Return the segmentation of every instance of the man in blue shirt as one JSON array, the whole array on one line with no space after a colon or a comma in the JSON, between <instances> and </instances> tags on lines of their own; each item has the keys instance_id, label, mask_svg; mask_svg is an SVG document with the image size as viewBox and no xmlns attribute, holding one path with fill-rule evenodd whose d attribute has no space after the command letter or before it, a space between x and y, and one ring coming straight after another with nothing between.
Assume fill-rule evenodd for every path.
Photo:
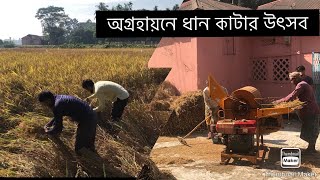
<instances>
[{"instance_id":1,"label":"man in blue shirt","mask_svg":"<svg viewBox=\"0 0 320 180\"><path fill-rule=\"evenodd\" d=\"M94 152L95 152L95 138L96 134L97 118L95 113L91 107L85 102L73 96L65 95L55 95L49 91L44 91L39 94L38 99L42 105L49 107L53 111L54 117L51 121L44 126L45 132L51 135L56 135L61 133L63 128L63 116L67 116L71 117L72 121L77 122L78 126L76 135L75 148L75 152L80 156L79 150L84 147Z\"/></svg>"}]
</instances>

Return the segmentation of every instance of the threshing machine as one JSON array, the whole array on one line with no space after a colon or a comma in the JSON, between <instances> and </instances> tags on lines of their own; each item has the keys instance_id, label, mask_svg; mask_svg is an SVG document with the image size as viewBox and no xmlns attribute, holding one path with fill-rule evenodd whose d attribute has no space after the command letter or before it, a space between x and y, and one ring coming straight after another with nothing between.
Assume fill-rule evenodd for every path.
<instances>
[{"instance_id":1,"label":"threshing machine","mask_svg":"<svg viewBox=\"0 0 320 180\"><path fill-rule=\"evenodd\" d=\"M291 113L295 109L286 107L280 108L275 108L270 104L264 104L263 100L268 98L262 98L260 92L255 87L248 86L235 90L229 95L227 95L220 85L215 80L212 76L209 76L209 89L211 98L219 103L221 109L218 113L219 120L216 124L216 131L222 134L224 140L223 142L226 147L224 151L221 152L221 164L227 164L231 158L236 159L243 158L248 160L254 164L256 164L263 159L267 148L263 143L263 135L278 131L283 127L283 120L282 115Z\"/></svg>"}]
</instances>

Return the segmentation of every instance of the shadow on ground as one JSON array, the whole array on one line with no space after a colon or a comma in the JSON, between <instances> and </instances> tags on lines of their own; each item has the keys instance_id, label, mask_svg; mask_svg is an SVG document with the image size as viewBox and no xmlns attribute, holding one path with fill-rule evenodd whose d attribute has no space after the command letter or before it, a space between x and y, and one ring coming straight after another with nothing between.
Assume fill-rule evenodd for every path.
<instances>
[{"instance_id":1,"label":"shadow on ground","mask_svg":"<svg viewBox=\"0 0 320 180\"><path fill-rule=\"evenodd\" d=\"M300 168L293 169L283 168L281 167L280 154L281 148L271 147L266 151L269 151L267 156L264 162L259 163L260 166L259 169L277 170L281 171L298 172L302 172L306 173L308 172L312 172L312 170L310 166L320 167L320 153L305 155L307 154L303 154L301 158L302 160ZM254 165L250 162L245 160L239 160L229 163L230 165L243 166L252 166ZM306 164L307 165L309 166L307 168Z\"/></svg>"}]
</instances>

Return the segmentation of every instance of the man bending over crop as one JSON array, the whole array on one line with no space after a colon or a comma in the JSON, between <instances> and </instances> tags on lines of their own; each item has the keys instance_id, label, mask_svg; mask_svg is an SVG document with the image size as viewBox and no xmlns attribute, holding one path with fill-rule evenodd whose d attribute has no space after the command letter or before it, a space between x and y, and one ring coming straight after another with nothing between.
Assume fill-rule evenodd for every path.
<instances>
[{"instance_id":1,"label":"man bending over crop","mask_svg":"<svg viewBox=\"0 0 320 180\"><path fill-rule=\"evenodd\" d=\"M38 95L38 99L41 104L50 108L54 114L54 118L48 123L44 126L45 132L51 135L56 135L61 133L63 128L63 116L67 116L71 117L73 121L77 122L78 124L76 135L75 147L75 151L79 156L79 150L84 147L94 152L95 152L95 139L97 122L97 118L95 113L91 107L85 102L75 97L67 95L55 95L49 91L43 91Z\"/></svg>"},{"instance_id":2,"label":"man bending over crop","mask_svg":"<svg viewBox=\"0 0 320 180\"><path fill-rule=\"evenodd\" d=\"M129 97L129 93L128 92L125 88L118 84L114 82L110 81L99 81L95 83L92 80L88 79L82 82L82 87L91 93L93 94L85 99L86 100L87 100L91 98L97 98L99 102L99 106L93 109L97 112L100 112L105 110L105 105L108 100L112 102L113 104L111 115L111 119L114 123L119 121L128 102Z\"/></svg>"},{"instance_id":3,"label":"man bending over crop","mask_svg":"<svg viewBox=\"0 0 320 180\"><path fill-rule=\"evenodd\" d=\"M307 82L303 81L300 73L298 72L294 72L289 74L290 82L296 86L293 92L291 93L286 97L281 99L274 102L276 104L283 102L293 101L297 98L301 101L306 103L306 104L300 111L300 115L302 122L302 124L300 138L309 143L308 147L305 151L311 153L316 152L315 146L319 133L319 113L320 113L318 105L317 105L313 89L312 88Z\"/></svg>"}]
</instances>

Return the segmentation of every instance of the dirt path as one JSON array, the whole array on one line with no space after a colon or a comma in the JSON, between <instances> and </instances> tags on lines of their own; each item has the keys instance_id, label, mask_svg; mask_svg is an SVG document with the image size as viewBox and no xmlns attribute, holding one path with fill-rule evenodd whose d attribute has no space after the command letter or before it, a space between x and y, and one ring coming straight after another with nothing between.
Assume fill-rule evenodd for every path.
<instances>
[{"instance_id":1,"label":"dirt path","mask_svg":"<svg viewBox=\"0 0 320 180\"><path fill-rule=\"evenodd\" d=\"M280 149L284 147L297 147L303 149L307 148L307 143L299 138L300 130L300 123L297 121L291 121L291 124L286 124L283 130L264 136L264 142L270 149L269 155L263 164L261 169L254 169L249 162L245 161L237 162L233 162L229 165L220 165L220 153L223 149L225 145L219 145L213 144L211 140L206 139L205 133L196 135L186 139L187 143L192 146L190 147L180 144L176 137L160 137L153 149L151 155L152 160L154 161L161 170L168 171L177 179L181 179L185 180L192 179L246 179L320 179L320 153L312 155L302 155L302 160L301 167L297 169L282 169L280 165ZM297 174L293 175L292 172L301 172L305 173L303 177ZM316 147L319 152L320 150L320 139L319 137Z\"/></svg>"}]
</instances>

